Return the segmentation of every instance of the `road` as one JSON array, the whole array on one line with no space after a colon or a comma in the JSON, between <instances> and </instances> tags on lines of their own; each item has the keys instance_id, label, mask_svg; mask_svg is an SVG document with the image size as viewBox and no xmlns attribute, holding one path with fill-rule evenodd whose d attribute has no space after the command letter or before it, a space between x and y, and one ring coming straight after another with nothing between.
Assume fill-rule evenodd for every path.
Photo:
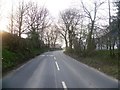
<instances>
[{"instance_id":1,"label":"road","mask_svg":"<svg viewBox=\"0 0 120 90\"><path fill-rule=\"evenodd\" d=\"M65 55L62 51L50 51L52 52L47 52L32 59L9 74L3 78L2 82L3 86L3 88L66 88L64 89L69 88L118 88L118 84L117 80L110 77L100 72L95 69L77 61L70 57Z\"/></svg>"}]
</instances>

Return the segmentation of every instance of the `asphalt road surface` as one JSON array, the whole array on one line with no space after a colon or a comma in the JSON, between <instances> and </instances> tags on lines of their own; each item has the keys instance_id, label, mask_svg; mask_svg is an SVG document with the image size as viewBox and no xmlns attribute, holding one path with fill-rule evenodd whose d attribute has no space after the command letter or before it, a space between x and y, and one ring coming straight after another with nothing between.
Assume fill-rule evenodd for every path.
<instances>
[{"instance_id":1,"label":"asphalt road surface","mask_svg":"<svg viewBox=\"0 0 120 90\"><path fill-rule=\"evenodd\" d=\"M2 87L5 88L65 88L63 89L72 88L118 88L118 82L117 80L110 77L84 64L79 62L76 60L70 57L65 55L62 51L50 51L52 52L47 52L32 59L20 67L13 71L9 74L3 78L2 83Z\"/></svg>"}]
</instances>

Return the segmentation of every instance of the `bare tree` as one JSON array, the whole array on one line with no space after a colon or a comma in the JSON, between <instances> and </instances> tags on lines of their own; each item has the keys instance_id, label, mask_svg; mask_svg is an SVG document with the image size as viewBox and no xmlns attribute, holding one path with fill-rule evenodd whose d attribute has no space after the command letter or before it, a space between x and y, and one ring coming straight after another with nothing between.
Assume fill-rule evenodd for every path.
<instances>
[{"instance_id":1,"label":"bare tree","mask_svg":"<svg viewBox=\"0 0 120 90\"><path fill-rule=\"evenodd\" d=\"M108 9L109 13L109 31L111 31L111 7L110 0L108 0L108 7L109 11ZM112 48L112 44L111 46L112 42L111 41L112 37L110 35L108 38L109 46L110 54L112 54L112 49L111 51Z\"/></svg>"},{"instance_id":2,"label":"bare tree","mask_svg":"<svg viewBox=\"0 0 120 90\"><path fill-rule=\"evenodd\" d=\"M19 30L18 27L19 29L18 24L19 24L18 21L18 17L17 16L19 15L18 10L19 12L19 7L21 2L19 2L19 6L17 8L15 12L13 2L10 3L12 3L11 7L11 11L9 15L11 15L7 18L9 19L9 23L8 26L7 26L10 33L13 34L20 35L18 34Z\"/></svg>"},{"instance_id":3,"label":"bare tree","mask_svg":"<svg viewBox=\"0 0 120 90\"><path fill-rule=\"evenodd\" d=\"M50 33L49 32L45 32L45 36L44 39L47 46L48 47L50 47Z\"/></svg>"},{"instance_id":4,"label":"bare tree","mask_svg":"<svg viewBox=\"0 0 120 90\"><path fill-rule=\"evenodd\" d=\"M107 26L103 27L106 29L102 30L103 35L99 38L100 49L101 49L105 48L103 47L106 46L106 49L109 50L110 50L110 54L111 56L114 55L114 49L116 41L117 37L116 39L116 34L115 33L117 29L115 28L117 27L115 21L116 23L116 18L113 16L111 16L111 4L110 0L107 0L108 6L108 13L109 17L108 15L109 19L108 21L109 21Z\"/></svg>"},{"instance_id":5,"label":"bare tree","mask_svg":"<svg viewBox=\"0 0 120 90\"><path fill-rule=\"evenodd\" d=\"M39 13L41 13L41 19L39 20L39 24L38 28L40 36L40 40L43 40L44 36L45 29L50 27L52 22L52 19L49 15L49 11L45 8L40 8L43 10Z\"/></svg>"},{"instance_id":6,"label":"bare tree","mask_svg":"<svg viewBox=\"0 0 120 90\"><path fill-rule=\"evenodd\" d=\"M33 40L34 44L37 44L38 41L42 42L44 39L45 35L43 34L45 34L45 30L51 25L51 21L49 20L51 20L49 16L49 12L46 8L42 7L38 7L38 5L32 2L29 2L28 4L29 10L28 8L27 13L25 19L25 24L27 31L28 37ZM39 44L40 47L42 47L42 44ZM47 32L46 35L48 35Z\"/></svg>"},{"instance_id":7,"label":"bare tree","mask_svg":"<svg viewBox=\"0 0 120 90\"><path fill-rule=\"evenodd\" d=\"M56 43L59 37L59 33L58 29L56 25L51 25L53 26L49 27L45 33L46 36L44 37L48 46L49 47L54 49L56 47Z\"/></svg>"},{"instance_id":8,"label":"bare tree","mask_svg":"<svg viewBox=\"0 0 120 90\"><path fill-rule=\"evenodd\" d=\"M68 46L68 32L66 28L63 24L61 26L60 22L57 26L58 27L58 31L63 39L64 39L66 47L67 50Z\"/></svg>"},{"instance_id":9,"label":"bare tree","mask_svg":"<svg viewBox=\"0 0 120 90\"><path fill-rule=\"evenodd\" d=\"M49 13L47 9L43 7L44 8L40 8L36 5L38 4L35 4L31 2L30 2L28 6L29 6L28 12L26 16L26 25L30 32L34 31L35 32L39 33L40 39L41 41L42 39L44 34L44 30L48 27L50 26L50 24Z\"/></svg>"},{"instance_id":10,"label":"bare tree","mask_svg":"<svg viewBox=\"0 0 120 90\"><path fill-rule=\"evenodd\" d=\"M8 28L10 33L13 34L14 34L14 21L13 8L13 2L12 5L10 17L10 22Z\"/></svg>"},{"instance_id":11,"label":"bare tree","mask_svg":"<svg viewBox=\"0 0 120 90\"><path fill-rule=\"evenodd\" d=\"M26 4L23 2L19 2L19 5L15 15L15 19L14 17L15 21L15 28L16 26L15 30L19 37L21 37L21 35L25 30L23 24L24 26L24 19L26 12L28 8Z\"/></svg>"},{"instance_id":12,"label":"bare tree","mask_svg":"<svg viewBox=\"0 0 120 90\"><path fill-rule=\"evenodd\" d=\"M105 2L99 2L99 4L96 0L94 3L93 13L94 13L93 15L90 9L89 11L82 1L81 0L81 3L84 11L86 15L86 18L87 16L90 20L90 29L88 37L88 42L87 47L88 51L90 51L94 49L93 45L92 41L93 43L93 39L92 38L94 37L92 37L94 29L97 16L97 11L98 13L99 7Z\"/></svg>"},{"instance_id":13,"label":"bare tree","mask_svg":"<svg viewBox=\"0 0 120 90\"><path fill-rule=\"evenodd\" d=\"M79 10L78 10L74 8L75 9L68 9L64 11L60 14L63 24L65 28L62 27L61 31L62 29L64 31L64 35L61 35L64 37L66 44L67 42L66 37L67 35L65 34L68 34L69 46L70 49L72 49L73 44L73 40L75 36L75 32L76 28L79 24L80 18L81 14L80 16ZM61 34L63 34L62 32ZM67 44L66 45L67 47Z\"/></svg>"},{"instance_id":14,"label":"bare tree","mask_svg":"<svg viewBox=\"0 0 120 90\"><path fill-rule=\"evenodd\" d=\"M57 40L59 36L58 28L55 26L53 26L53 29L51 31L51 43L53 46L55 48Z\"/></svg>"},{"instance_id":15,"label":"bare tree","mask_svg":"<svg viewBox=\"0 0 120 90\"><path fill-rule=\"evenodd\" d=\"M117 1L116 5L118 10L117 15L117 26L118 38L118 55L120 59L120 1L118 0Z\"/></svg>"}]
</instances>

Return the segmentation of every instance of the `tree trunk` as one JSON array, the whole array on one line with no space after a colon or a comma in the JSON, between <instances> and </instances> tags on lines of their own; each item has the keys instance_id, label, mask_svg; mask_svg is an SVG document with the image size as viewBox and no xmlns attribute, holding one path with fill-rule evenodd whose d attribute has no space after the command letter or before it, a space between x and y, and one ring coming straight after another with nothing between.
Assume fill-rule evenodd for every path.
<instances>
[{"instance_id":1,"label":"tree trunk","mask_svg":"<svg viewBox=\"0 0 120 90\"><path fill-rule=\"evenodd\" d=\"M68 49L68 43L66 37L65 39L66 49Z\"/></svg>"},{"instance_id":2,"label":"tree trunk","mask_svg":"<svg viewBox=\"0 0 120 90\"><path fill-rule=\"evenodd\" d=\"M69 32L69 49L72 50L72 33L69 29L68 34Z\"/></svg>"},{"instance_id":3,"label":"tree trunk","mask_svg":"<svg viewBox=\"0 0 120 90\"><path fill-rule=\"evenodd\" d=\"M92 35L94 28L94 21L92 21L92 24L90 32L88 38L88 43L87 48L88 52L89 52L93 51L92 44Z\"/></svg>"}]
</instances>

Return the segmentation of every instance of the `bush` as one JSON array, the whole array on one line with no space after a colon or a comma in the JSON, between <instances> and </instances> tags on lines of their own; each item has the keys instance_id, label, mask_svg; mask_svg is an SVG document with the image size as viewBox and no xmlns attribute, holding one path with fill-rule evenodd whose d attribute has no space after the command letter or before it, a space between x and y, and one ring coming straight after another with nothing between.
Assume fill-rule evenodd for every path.
<instances>
[{"instance_id":1,"label":"bush","mask_svg":"<svg viewBox=\"0 0 120 90\"><path fill-rule=\"evenodd\" d=\"M27 39L21 38L15 35L13 35L9 33L4 32L2 35L2 42L3 40L2 46L3 50L2 48L2 59L3 57L2 64L2 68L3 72L5 72L11 69L19 64L24 62L35 56L40 54L45 51L45 47L40 47L45 45L40 45L41 43L41 41L36 42L36 44L34 47L32 40L28 38Z\"/></svg>"},{"instance_id":2,"label":"bush","mask_svg":"<svg viewBox=\"0 0 120 90\"><path fill-rule=\"evenodd\" d=\"M2 52L2 59L3 57L2 62L2 67L3 71L8 68L9 68L13 67L16 63L15 59L19 59L16 57L16 54L7 50L8 49L3 49Z\"/></svg>"}]
</instances>

